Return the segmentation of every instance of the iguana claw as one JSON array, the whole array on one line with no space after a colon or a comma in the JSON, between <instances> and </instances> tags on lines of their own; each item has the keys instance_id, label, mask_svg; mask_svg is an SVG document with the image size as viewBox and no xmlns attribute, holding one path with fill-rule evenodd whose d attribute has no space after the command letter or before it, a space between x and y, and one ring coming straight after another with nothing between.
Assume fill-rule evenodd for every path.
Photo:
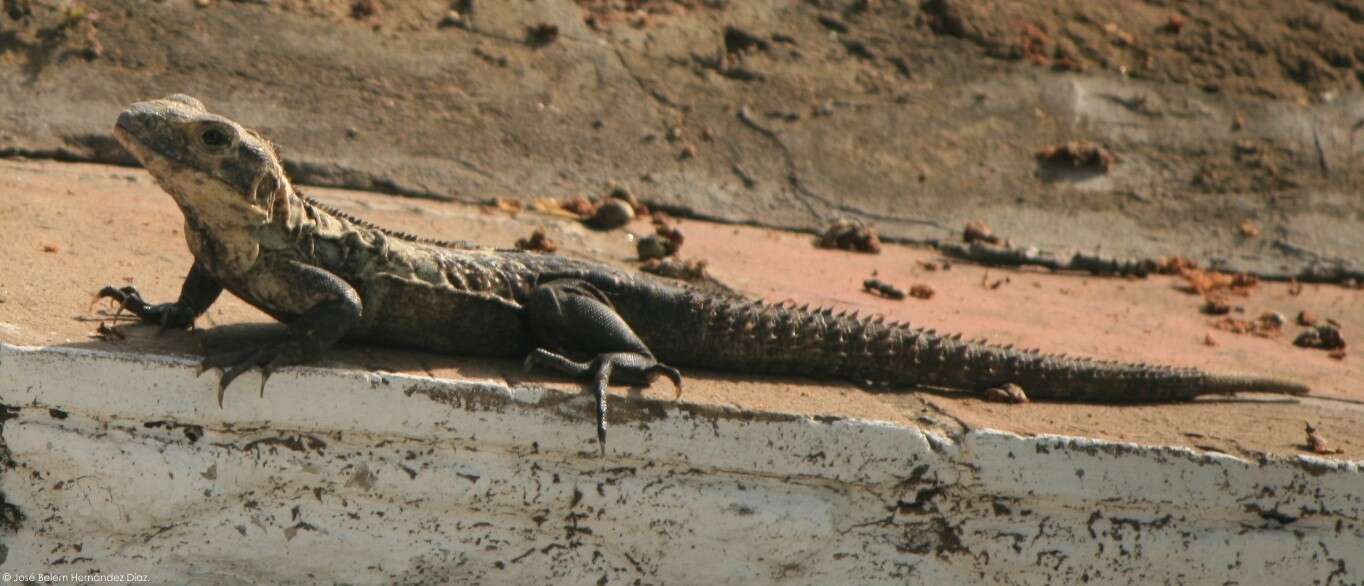
<instances>
[{"instance_id":1,"label":"iguana claw","mask_svg":"<svg viewBox=\"0 0 1364 586\"><path fill-rule=\"evenodd\" d=\"M219 407L223 407L226 388L239 376L257 367L261 368L260 396L263 397L267 380L280 367L301 362L296 344L286 343L268 345L261 348L215 354L205 357L201 362L196 376L202 375L206 370L215 369L222 369L217 396Z\"/></svg>"},{"instance_id":2,"label":"iguana claw","mask_svg":"<svg viewBox=\"0 0 1364 586\"><path fill-rule=\"evenodd\" d=\"M683 388L681 373L675 368L659 363L658 363L653 366L645 370L645 374L651 377L662 375L667 377L673 382L675 389L675 400L680 400Z\"/></svg>"},{"instance_id":3,"label":"iguana claw","mask_svg":"<svg viewBox=\"0 0 1364 586\"><path fill-rule=\"evenodd\" d=\"M598 439L602 457L606 455L605 447L607 432L606 412L607 408L607 386L614 376L619 380L632 384L646 384L660 374L669 378L675 385L677 397L681 397L682 381L680 373L676 369L658 362L651 356L642 353L626 352L606 353L599 355L590 363L579 362L538 347L528 355L524 365L527 371L538 365L562 372L575 377L591 376L593 380L592 390L594 395Z\"/></svg>"},{"instance_id":4,"label":"iguana claw","mask_svg":"<svg viewBox=\"0 0 1364 586\"><path fill-rule=\"evenodd\" d=\"M106 286L96 293L90 304L91 310L100 300L111 299L118 305L113 319L120 317L124 311L131 312L144 322L159 324L161 332L167 329L187 329L192 327L195 317L200 313L190 306L180 302L152 305L147 303L136 288L130 285L118 288Z\"/></svg>"}]
</instances>

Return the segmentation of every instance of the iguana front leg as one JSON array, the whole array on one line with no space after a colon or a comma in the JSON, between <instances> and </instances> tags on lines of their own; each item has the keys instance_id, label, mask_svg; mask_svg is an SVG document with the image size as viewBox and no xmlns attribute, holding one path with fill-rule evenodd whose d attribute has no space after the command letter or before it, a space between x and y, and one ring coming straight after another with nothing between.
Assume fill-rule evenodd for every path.
<instances>
[{"instance_id":1,"label":"iguana front leg","mask_svg":"<svg viewBox=\"0 0 1364 586\"><path fill-rule=\"evenodd\" d=\"M536 365L553 369L577 377L592 377L596 405L597 431L601 453L605 457L606 426L606 387L612 379L631 384L646 384L658 376L666 376L673 381L680 397L682 383L680 373L675 369L659 362L618 313L604 294L585 281L566 279L553 281L539 286L531 294L526 304L528 320L538 346L528 356L525 363L527 371ZM557 352L564 352L594 356L588 363L575 361Z\"/></svg>"},{"instance_id":2,"label":"iguana front leg","mask_svg":"<svg viewBox=\"0 0 1364 586\"><path fill-rule=\"evenodd\" d=\"M196 318L204 313L216 300L224 288L196 262L192 267L182 286L179 298L176 302L151 305L145 302L136 288L132 286L117 288L107 285L96 294L96 300L107 298L115 300L122 310L127 310L138 316L142 321L159 324L162 329L188 329L192 326Z\"/></svg>"},{"instance_id":3,"label":"iguana front leg","mask_svg":"<svg viewBox=\"0 0 1364 586\"><path fill-rule=\"evenodd\" d=\"M288 321L289 336L286 340L240 351L211 354L201 362L201 372L215 367L222 370L217 397L221 408L226 389L235 378L256 367L262 368L261 395L271 373L280 367L312 361L338 341L361 320L362 302L355 290L342 279L321 269L293 261L279 263L265 263L252 269L244 280L250 284L252 295L266 301L269 307L300 308L298 317Z\"/></svg>"}]
</instances>

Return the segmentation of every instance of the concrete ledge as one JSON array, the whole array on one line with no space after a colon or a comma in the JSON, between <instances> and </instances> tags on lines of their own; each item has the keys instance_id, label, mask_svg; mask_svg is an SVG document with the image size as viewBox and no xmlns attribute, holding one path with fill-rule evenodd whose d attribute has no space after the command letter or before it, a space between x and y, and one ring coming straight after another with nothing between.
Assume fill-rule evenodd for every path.
<instances>
[{"instance_id":1,"label":"concrete ledge","mask_svg":"<svg viewBox=\"0 0 1364 586\"><path fill-rule=\"evenodd\" d=\"M1025 437L983 429L948 438L877 422L750 412L634 398L615 400L609 460L596 459L587 397L537 387L320 368L292 368L273 376L263 399L251 392L259 378L244 376L218 409L212 377L196 378L194 362L180 358L0 344L0 389L4 511L0 569L13 573L139 573L169 583L468 581L584 583L674 582L787 583L1011 582L1346 583L1364 578L1364 475L1359 464L1306 457L1247 460L1219 454L1062 437Z\"/></svg>"}]
</instances>

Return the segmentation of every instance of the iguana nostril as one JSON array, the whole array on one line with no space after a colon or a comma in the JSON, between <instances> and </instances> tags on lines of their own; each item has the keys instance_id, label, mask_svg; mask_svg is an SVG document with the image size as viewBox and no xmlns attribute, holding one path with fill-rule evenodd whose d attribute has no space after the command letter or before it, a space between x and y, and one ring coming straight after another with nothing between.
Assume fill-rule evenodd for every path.
<instances>
[{"instance_id":1,"label":"iguana nostril","mask_svg":"<svg viewBox=\"0 0 1364 586\"><path fill-rule=\"evenodd\" d=\"M116 129L125 131L133 131L137 125L137 115L130 109L122 112L118 117L115 126Z\"/></svg>"}]
</instances>

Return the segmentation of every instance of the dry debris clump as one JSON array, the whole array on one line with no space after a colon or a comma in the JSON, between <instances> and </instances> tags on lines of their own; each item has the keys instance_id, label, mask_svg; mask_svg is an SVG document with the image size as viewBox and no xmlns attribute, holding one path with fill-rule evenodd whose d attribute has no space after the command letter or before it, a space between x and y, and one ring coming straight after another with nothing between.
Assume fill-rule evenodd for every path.
<instances>
[{"instance_id":1,"label":"dry debris clump","mask_svg":"<svg viewBox=\"0 0 1364 586\"><path fill-rule=\"evenodd\" d=\"M596 206L586 198L581 196L573 196L559 203L562 210L566 211L580 218L589 217L595 213Z\"/></svg>"},{"instance_id":2,"label":"dry debris clump","mask_svg":"<svg viewBox=\"0 0 1364 586\"><path fill-rule=\"evenodd\" d=\"M537 252L552 253L558 250L558 243L548 237L546 231L542 228L536 228L528 238L524 238L518 239L515 243L515 248L519 250Z\"/></svg>"},{"instance_id":3,"label":"dry debris clump","mask_svg":"<svg viewBox=\"0 0 1364 586\"><path fill-rule=\"evenodd\" d=\"M1001 387L997 387L988 389L983 393L983 399L992 402L1015 404L1027 403L1029 400L1023 389L1016 384L1010 383Z\"/></svg>"},{"instance_id":4,"label":"dry debris clump","mask_svg":"<svg viewBox=\"0 0 1364 586\"><path fill-rule=\"evenodd\" d=\"M1240 296L1246 296L1258 286L1259 280L1256 276L1242 273L1228 274L1215 271L1211 271L1185 266L1178 269L1178 273L1187 283L1186 290L1191 293L1198 294L1205 297L1229 294Z\"/></svg>"},{"instance_id":5,"label":"dry debris clump","mask_svg":"<svg viewBox=\"0 0 1364 586\"><path fill-rule=\"evenodd\" d=\"M963 231L963 241L967 243L982 242L997 245L1005 244L1005 240L994 234L989 226L981 220L977 219L967 223Z\"/></svg>"},{"instance_id":6,"label":"dry debris clump","mask_svg":"<svg viewBox=\"0 0 1364 586\"><path fill-rule=\"evenodd\" d=\"M846 218L840 218L832 223L816 240L816 244L819 248L850 250L874 254L881 252L881 243L879 235L875 229L867 226L860 221Z\"/></svg>"},{"instance_id":7,"label":"dry debris clump","mask_svg":"<svg viewBox=\"0 0 1364 586\"><path fill-rule=\"evenodd\" d=\"M573 196L560 201L549 199L536 204L537 209L545 213L556 215L567 215L580 220L590 227L602 230L610 230L625 226L637 216L650 215L650 210L629 191L621 187L614 187L605 198L597 197L588 198L581 196Z\"/></svg>"},{"instance_id":8,"label":"dry debris clump","mask_svg":"<svg viewBox=\"0 0 1364 586\"><path fill-rule=\"evenodd\" d=\"M521 201L498 197L484 203L481 209L485 213L493 214L500 213L505 214L511 217L515 217L523 211L525 206Z\"/></svg>"},{"instance_id":9,"label":"dry debris clump","mask_svg":"<svg viewBox=\"0 0 1364 586\"><path fill-rule=\"evenodd\" d=\"M1327 323L1319 324L1299 335L1294 341L1295 346L1325 350L1330 352L1329 356L1337 360L1345 359L1347 344L1342 335L1339 324L1331 320L1326 320ZM1303 314L1299 315L1299 322L1303 322Z\"/></svg>"},{"instance_id":10,"label":"dry debris clump","mask_svg":"<svg viewBox=\"0 0 1364 586\"><path fill-rule=\"evenodd\" d=\"M707 270L707 263L704 259L683 260L673 257L650 259L641 265L639 270L660 276L690 281L701 281L710 279Z\"/></svg>"},{"instance_id":11,"label":"dry debris clump","mask_svg":"<svg viewBox=\"0 0 1364 586\"><path fill-rule=\"evenodd\" d=\"M586 219L586 223L592 227L604 230L609 230L623 227L633 220L636 214L636 209L624 200L611 198L603 202L595 208L593 215Z\"/></svg>"},{"instance_id":12,"label":"dry debris clump","mask_svg":"<svg viewBox=\"0 0 1364 586\"><path fill-rule=\"evenodd\" d=\"M655 234L643 236L636 243L638 258L644 260L673 256L677 254L685 240L683 232L677 227L672 218L661 212L656 212L653 216L653 223L655 227Z\"/></svg>"},{"instance_id":13,"label":"dry debris clump","mask_svg":"<svg viewBox=\"0 0 1364 586\"><path fill-rule=\"evenodd\" d=\"M540 23L526 27L525 39L528 46L535 47L543 47L553 43L559 38L560 32L558 25L550 23Z\"/></svg>"},{"instance_id":14,"label":"dry debris clump","mask_svg":"<svg viewBox=\"0 0 1364 586\"><path fill-rule=\"evenodd\" d=\"M1342 454L1344 450L1337 448L1330 448L1324 437L1320 434L1316 428L1309 423L1305 423L1305 430L1307 438L1305 448L1313 454L1320 455L1331 455Z\"/></svg>"},{"instance_id":15,"label":"dry debris clump","mask_svg":"<svg viewBox=\"0 0 1364 586\"><path fill-rule=\"evenodd\" d=\"M870 278L863 281L864 291L886 298L896 300L903 300L907 295L905 291L891 284L876 278Z\"/></svg>"},{"instance_id":16,"label":"dry debris clump","mask_svg":"<svg viewBox=\"0 0 1364 586\"><path fill-rule=\"evenodd\" d=\"M918 299L927 300L932 298L935 294L935 290L930 286L921 284L917 284L912 286L909 292L910 296Z\"/></svg>"},{"instance_id":17,"label":"dry debris clump","mask_svg":"<svg viewBox=\"0 0 1364 586\"><path fill-rule=\"evenodd\" d=\"M1215 328L1237 334L1251 334L1259 337L1268 338L1276 337L1282 333L1282 327L1287 323L1287 319L1281 314L1272 312L1266 312L1256 319L1250 320L1229 316L1225 316L1213 322Z\"/></svg>"},{"instance_id":18,"label":"dry debris clump","mask_svg":"<svg viewBox=\"0 0 1364 586\"><path fill-rule=\"evenodd\" d=\"M1044 162L1068 167L1076 169L1087 169L1107 173L1118 161L1117 157L1105 148L1086 141L1074 141L1061 145L1046 146L1037 153L1037 157Z\"/></svg>"},{"instance_id":19,"label":"dry debris clump","mask_svg":"<svg viewBox=\"0 0 1364 586\"><path fill-rule=\"evenodd\" d=\"M1223 297L1207 298L1201 310L1204 314L1211 315L1225 315L1231 312L1232 307Z\"/></svg>"},{"instance_id":20,"label":"dry debris clump","mask_svg":"<svg viewBox=\"0 0 1364 586\"><path fill-rule=\"evenodd\" d=\"M105 341L118 341L125 340L128 336L123 332L108 325L103 321L101 321L94 332L89 335L90 338Z\"/></svg>"}]
</instances>

